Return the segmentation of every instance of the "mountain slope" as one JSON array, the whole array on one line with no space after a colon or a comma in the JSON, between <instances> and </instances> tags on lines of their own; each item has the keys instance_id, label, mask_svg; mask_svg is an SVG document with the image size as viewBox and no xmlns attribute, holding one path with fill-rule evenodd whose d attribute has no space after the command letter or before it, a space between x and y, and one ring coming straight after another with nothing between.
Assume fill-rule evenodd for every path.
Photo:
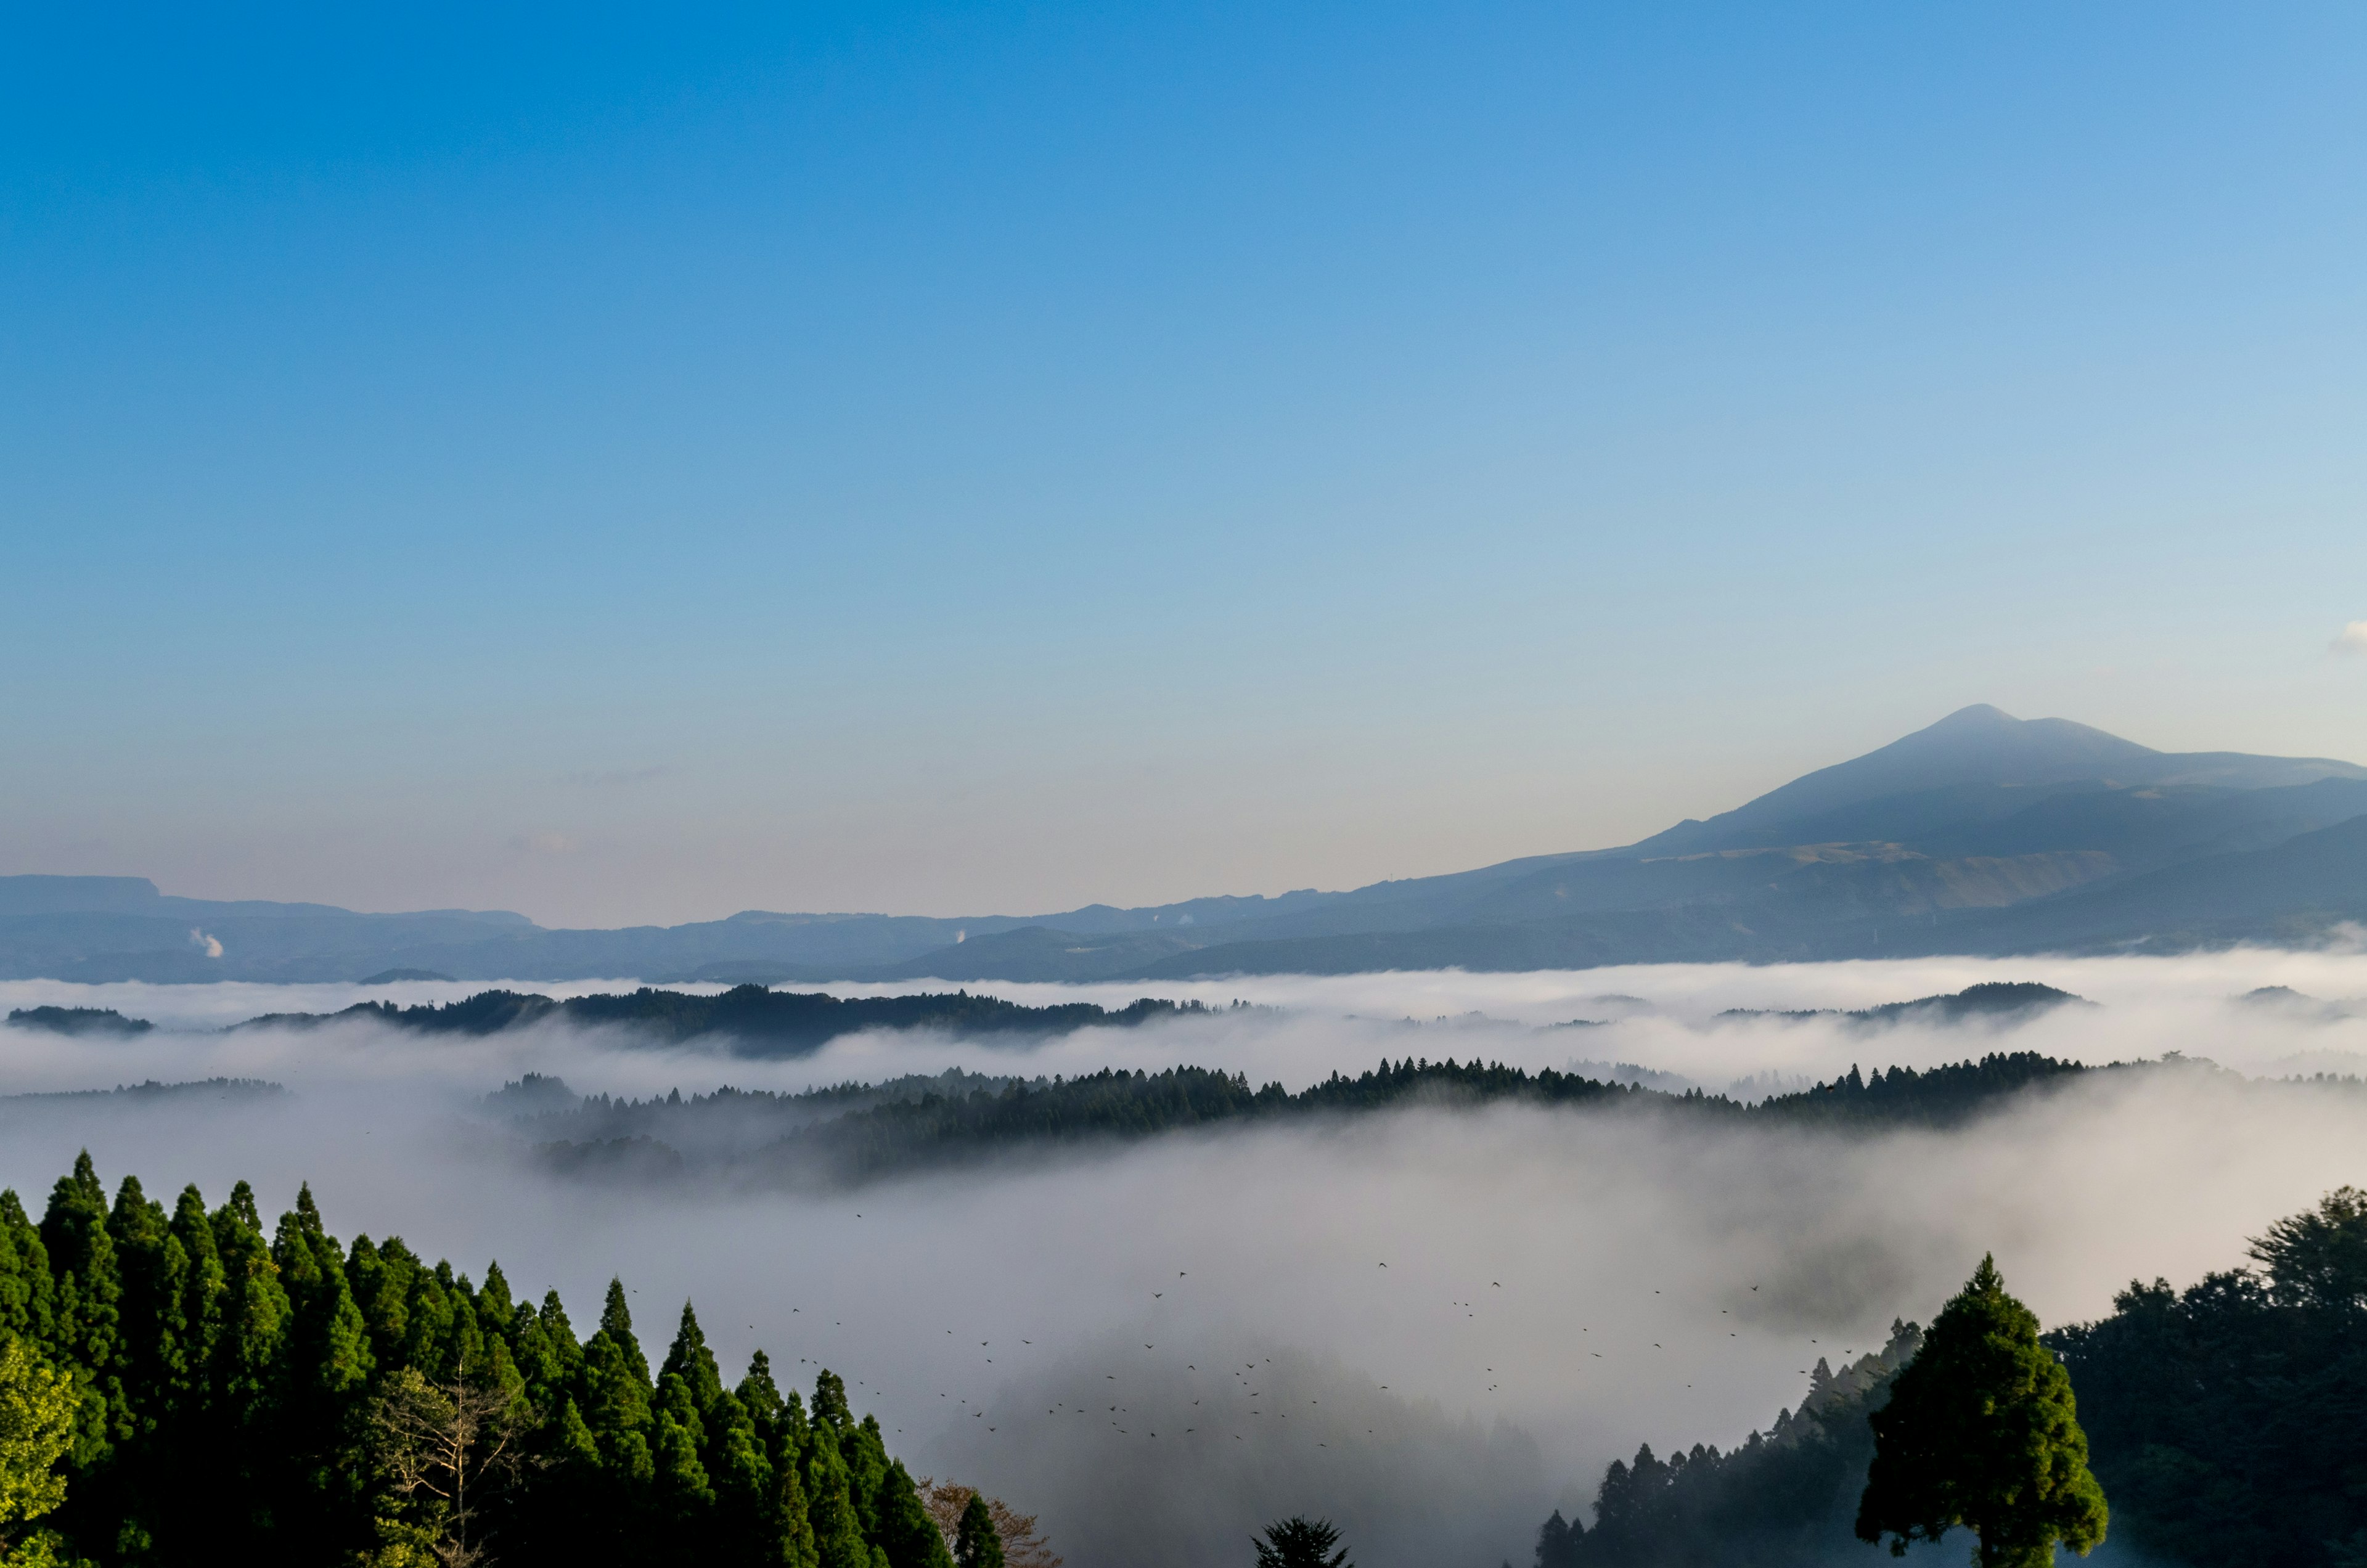
<instances>
[{"instance_id":1,"label":"mountain slope","mask_svg":"<svg viewBox=\"0 0 2367 1568\"><path fill-rule=\"evenodd\" d=\"M1098 903L1056 915L952 918L748 911L721 920L607 931L544 930L512 913L452 910L376 916L323 906L176 899L139 877L0 877L0 978L326 980L414 968L461 979L1052 980L1449 965L1495 969L1715 958L1779 959L2246 940L2305 940L2343 919L2366 919L2367 769L2336 760L2159 751L2065 719L2025 720L1977 705L1858 758L1811 773L1726 813L1621 848L1529 856L1468 871L1332 891L1210 897L1129 909Z\"/></svg>"},{"instance_id":2,"label":"mountain slope","mask_svg":"<svg viewBox=\"0 0 2367 1568\"><path fill-rule=\"evenodd\" d=\"M1863 837L1862 833L1833 830L1847 809L1934 792L2042 791L2067 786L2205 785L2241 790L2307 784L2327 778L2367 780L2367 768L2327 759L2281 759L2233 753L2165 753L2059 717L2022 721L1988 705L1976 705L1859 758L1816 771L1713 818L1682 823L1637 846L1664 851L1738 847Z\"/></svg>"}]
</instances>

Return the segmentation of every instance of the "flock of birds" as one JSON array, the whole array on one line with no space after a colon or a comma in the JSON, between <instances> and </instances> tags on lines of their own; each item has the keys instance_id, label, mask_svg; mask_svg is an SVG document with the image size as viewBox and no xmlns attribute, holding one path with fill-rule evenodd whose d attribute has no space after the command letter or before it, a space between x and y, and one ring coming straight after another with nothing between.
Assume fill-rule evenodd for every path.
<instances>
[{"instance_id":1,"label":"flock of birds","mask_svg":"<svg viewBox=\"0 0 2367 1568\"><path fill-rule=\"evenodd\" d=\"M1170 1349L1184 1374L1195 1381L1223 1371L1229 1382L1202 1384L1200 1396L1169 1408L1163 1423L1160 1415L1128 1403L1127 1388L1139 1385L1139 1372L1105 1371L1101 1376L1109 1385L1107 1403L1057 1399L1043 1411L1049 1422L1099 1417L1108 1431L1122 1438L1160 1439L1162 1423L1169 1439L1207 1438L1246 1442L1251 1433L1240 1423L1273 1416L1278 1423L1291 1416L1261 1384L1274 1380L1262 1375L1274 1366L1271 1358L1233 1366L1213 1364L1206 1373L1195 1360L1181 1359L1187 1353ZM1002 1403L992 1410L983 1397L974 1407L968 1394L951 1388L932 1390L937 1399L967 1413L980 1436L1000 1436L1012 1422L1008 1401L1017 1391L1015 1380L1000 1395ZM1485 1367L1484 1393L1500 1393L1506 1386L1495 1366ZM1450 1301L1450 1306L1475 1322L1481 1308L1479 1297L1466 1301ZM855 1384L875 1399L887 1400L886 1392L856 1378ZM826 1364L819 1358L798 1357L799 1365L819 1371ZM1153 1314L1168 1296L1168 1290L1150 1292ZM1150 1338L1140 1342L1144 1354L1159 1355L1159 1341ZM998 1348L991 1335L977 1342L979 1351L991 1351ZM1035 1339L1017 1337L1017 1345L1025 1349L1037 1349ZM1583 1354L1595 1360L1607 1359L1605 1352L1586 1348ZM990 1353L980 1357L980 1368L995 1366L995 1358ZM1666 1341L1648 1341L1651 1350L1666 1352ZM1503 1292L1503 1281L1489 1280L1489 1292ZM1390 1383L1375 1382L1376 1393L1392 1393ZM1308 1395L1307 1406L1319 1409L1320 1401ZM1378 1427L1366 1427L1365 1436L1380 1436ZM1329 1449L1328 1438L1316 1438L1315 1446ZM1739 1329L1728 1329L1726 1337L1739 1339ZM958 1338L957 1329L948 1326L945 1336ZM1176 1280L1189 1279L1189 1271L1178 1269ZM1591 1325L1580 1325L1580 1333L1591 1336ZM1806 1344L1814 1350L1820 1342L1811 1337ZM844 1328L844 1321L832 1319L831 1327ZM1731 1307L1719 1309L1721 1315L1733 1315ZM1376 1261L1377 1269L1387 1270L1387 1261ZM1175 1368L1161 1368L1172 1380ZM1843 1351L1844 1366L1854 1350ZM1750 1284L1750 1292L1760 1292L1760 1284ZM1808 1376L1810 1369L1803 1366L1798 1373ZM793 1306L790 1312L802 1315L802 1308ZM1005 1368L1012 1360L1006 1348Z\"/></svg>"}]
</instances>

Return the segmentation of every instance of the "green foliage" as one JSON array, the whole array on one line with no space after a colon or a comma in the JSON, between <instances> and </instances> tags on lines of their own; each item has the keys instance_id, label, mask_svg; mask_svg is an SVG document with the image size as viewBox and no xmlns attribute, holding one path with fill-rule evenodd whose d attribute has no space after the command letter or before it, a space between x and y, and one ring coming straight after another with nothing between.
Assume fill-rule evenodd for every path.
<instances>
[{"instance_id":1,"label":"green foliage","mask_svg":"<svg viewBox=\"0 0 2367 1568\"><path fill-rule=\"evenodd\" d=\"M2130 1285L2106 1320L2053 1330L2040 1342L2061 1359L2076 1394L2095 1478L2111 1497L2113 1536L2157 1562L2263 1568L2367 1568L2367 1194L2343 1188L2309 1212L2277 1222L2250 1248L2258 1269L2212 1274L2181 1293L2161 1280ZM1865 1411L1886 1396L1889 1371L1863 1361L1828 1381L1820 1362L1817 1392L1798 1414L1723 1457L1715 1449L1613 1466L1592 1527L1557 1516L1539 1531L1536 1568L1812 1568L1848 1555L1853 1501L1867 1472L1873 1439ZM1892 1367L1905 1359L1897 1338L1884 1359Z\"/></svg>"},{"instance_id":2,"label":"green foliage","mask_svg":"<svg viewBox=\"0 0 2367 1568\"><path fill-rule=\"evenodd\" d=\"M37 1226L13 1192L0 1192L0 1553L10 1564L70 1561L92 1568L235 1560L405 1567L468 1561L606 1561L724 1568L951 1568L946 1546L874 1420L851 1410L841 1380L821 1373L810 1422L798 1394L780 1391L761 1351L730 1389L688 1303L658 1376L651 1378L621 1283L612 1281L595 1332L580 1343L556 1294L521 1303L496 1264L480 1287L445 1263L427 1264L394 1237L339 1244L306 1190L267 1232L244 1183L216 1211L187 1188L169 1213L127 1179L110 1203L86 1155L56 1187Z\"/></svg>"},{"instance_id":3,"label":"green foliage","mask_svg":"<svg viewBox=\"0 0 2367 1568\"><path fill-rule=\"evenodd\" d=\"M1859 1538L1873 1542L1888 1534L1897 1555L1914 1540L1938 1540L1950 1529L1967 1526L1979 1537L1975 1561L1983 1568L2048 1568L2057 1541L2083 1555L2103 1538L2108 1515L2102 1492L2088 1470L2088 1443L2078 1424L2070 1379L2056 1358L2041 1345L2036 1316L2006 1292L1992 1259L1986 1257L1974 1277L1937 1318L1920 1354L1894 1379L1889 1401L1869 1415L1876 1443L1856 1527Z\"/></svg>"},{"instance_id":4,"label":"green foliage","mask_svg":"<svg viewBox=\"0 0 2367 1568\"><path fill-rule=\"evenodd\" d=\"M22 1526L56 1509L65 1499L68 1483L55 1468L74 1446L81 1401L74 1378L45 1364L26 1339L11 1339L0 1352L0 1542L9 1541Z\"/></svg>"},{"instance_id":5,"label":"green foliage","mask_svg":"<svg viewBox=\"0 0 2367 1568\"><path fill-rule=\"evenodd\" d=\"M1270 1525L1262 1540L1255 1540L1257 1568L1353 1568L1344 1549L1334 1551L1340 1533L1328 1520L1309 1521L1299 1516Z\"/></svg>"},{"instance_id":6,"label":"green foliage","mask_svg":"<svg viewBox=\"0 0 2367 1568\"><path fill-rule=\"evenodd\" d=\"M973 1493L964 1509L957 1525L953 1561L959 1568L1004 1568L1003 1546L985 1497Z\"/></svg>"},{"instance_id":7,"label":"green foliage","mask_svg":"<svg viewBox=\"0 0 2367 1568\"><path fill-rule=\"evenodd\" d=\"M2367 1562L2367 1196L2347 1187L2328 1195L2316 1210L2278 1222L2250 1249L2260 1269L2214 1273L2180 1293L2162 1280L2130 1285L2109 1319L2049 1334L2077 1387L2099 1477L2112 1495L2115 1529L2145 1550L2175 1561L2287 1568Z\"/></svg>"}]
</instances>

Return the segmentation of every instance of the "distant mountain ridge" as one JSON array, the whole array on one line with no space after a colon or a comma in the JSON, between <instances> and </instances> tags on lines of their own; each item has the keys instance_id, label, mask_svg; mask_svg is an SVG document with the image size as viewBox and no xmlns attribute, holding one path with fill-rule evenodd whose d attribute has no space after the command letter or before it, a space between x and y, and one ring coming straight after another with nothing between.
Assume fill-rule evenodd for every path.
<instances>
[{"instance_id":1,"label":"distant mountain ridge","mask_svg":"<svg viewBox=\"0 0 2367 1568\"><path fill-rule=\"evenodd\" d=\"M1977 705L1863 756L1810 773L1713 818L1686 821L1625 848L1530 856L1456 874L1331 891L1208 897L1133 909L1097 904L1053 915L960 918L745 911L723 920L606 931L544 930L515 913L447 910L376 916L314 905L173 898L142 877L0 877L0 976L88 980L331 980L415 970L465 980L624 978L757 982L1172 979L1208 975L1444 967L1512 969L1683 960L1775 961L1960 953L2162 951L2247 941L2308 943L2367 917L2367 768L2333 759L2162 752L2062 718L2025 720Z\"/></svg>"}]
</instances>

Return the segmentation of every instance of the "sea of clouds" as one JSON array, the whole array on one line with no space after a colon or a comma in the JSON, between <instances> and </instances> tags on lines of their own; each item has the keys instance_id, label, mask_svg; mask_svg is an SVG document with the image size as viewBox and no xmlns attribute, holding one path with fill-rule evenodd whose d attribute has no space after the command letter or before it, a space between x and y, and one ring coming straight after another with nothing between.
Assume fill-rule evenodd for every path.
<instances>
[{"instance_id":1,"label":"sea of clouds","mask_svg":"<svg viewBox=\"0 0 2367 1568\"><path fill-rule=\"evenodd\" d=\"M2132 1278L2191 1280L2241 1262L2245 1238L2339 1183L2367 1180L2367 1091L2276 1080L2367 1065L2367 956L2243 951L2188 957L1643 967L1514 975L1434 973L1079 987L970 985L1017 1000L1245 999L1261 1009L1013 1045L918 1033L857 1035L798 1061L765 1062L550 1025L475 1041L366 1025L221 1032L255 1014L459 998L481 985L153 987L0 982L0 1007L110 1006L159 1026L129 1040L0 1031L0 1095L220 1077L270 1078L293 1091L271 1101L141 1103L117 1099L0 1100L0 1176L35 1208L79 1148L162 1196L192 1180L215 1202L243 1176L274 1213L309 1179L337 1234L396 1234L475 1274L494 1257L521 1292L558 1288L584 1327L610 1275L623 1276L653 1356L689 1296L730 1373L759 1343L788 1375L838 1370L918 1472L957 1475L1037 1513L1073 1568L1236 1562L1257 1524L1292 1511L1333 1517L1367 1568L1522 1561L1546 1510L1581 1508L1603 1463L1638 1444L1732 1443L1800 1397L1814 1361L1876 1348L1896 1316L1927 1320L1987 1251L2048 1324L2100 1315ZM1498 1106L1174 1135L1128 1148L977 1167L821 1196L579 1185L544 1176L481 1112L480 1097L530 1070L611 1094L805 1086L946 1068L1050 1074L1195 1062L1293 1087L1411 1055L1553 1066L1622 1062L1719 1091L1960 1059L2006 1048L2098 1063L2181 1055L2230 1068L2105 1076L1964 1129L1852 1135L1687 1115ZM2041 980L2091 999L2010 1028L1718 1018L1728 1010L1859 1009L1988 980ZM600 982L515 987L558 996L623 987ZM2313 999L2240 1000L2271 986ZM832 987L842 995L942 987Z\"/></svg>"}]
</instances>

